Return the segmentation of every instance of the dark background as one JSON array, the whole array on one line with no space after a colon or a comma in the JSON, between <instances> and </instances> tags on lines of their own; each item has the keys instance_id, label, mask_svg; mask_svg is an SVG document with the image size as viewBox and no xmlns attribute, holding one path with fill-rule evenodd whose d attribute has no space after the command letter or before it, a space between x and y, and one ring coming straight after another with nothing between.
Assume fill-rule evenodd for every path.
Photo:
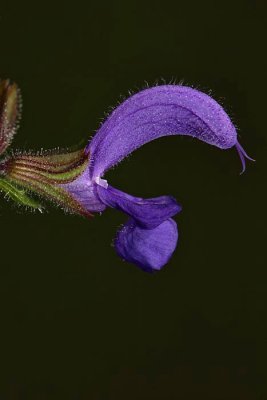
<instances>
[{"instance_id":1,"label":"dark background","mask_svg":"<svg viewBox=\"0 0 267 400\"><path fill-rule=\"evenodd\" d=\"M247 162L247 172L240 177L241 165L235 150L222 151L203 143L182 137L163 138L145 146L106 175L110 183L129 193L145 197L172 194L183 204L183 211L177 218L180 235L179 245L170 263L159 273L150 275L118 259L111 245L115 232L126 217L112 209L90 221L79 217L69 216L51 206L46 214L29 213L0 198L1 255L0 260L0 400L63 399L67 400L152 399L267 399L267 279L266 246L266 40L267 4L263 0L225 2L128 2L118 1L60 4L14 2L0 7L0 77L15 80L22 90L24 103L22 124L14 143L15 148L34 149L70 146L92 136L107 111L131 90L135 91L162 79L169 82L173 79L209 92L224 105L238 127L241 143L257 163Z\"/></svg>"}]
</instances>

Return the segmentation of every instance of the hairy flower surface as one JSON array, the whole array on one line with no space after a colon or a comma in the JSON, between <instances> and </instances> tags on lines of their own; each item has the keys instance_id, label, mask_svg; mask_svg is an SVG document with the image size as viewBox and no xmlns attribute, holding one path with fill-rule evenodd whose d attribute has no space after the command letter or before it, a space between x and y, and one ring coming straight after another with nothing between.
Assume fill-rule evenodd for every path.
<instances>
[{"instance_id":1,"label":"hairy flower surface","mask_svg":"<svg viewBox=\"0 0 267 400\"><path fill-rule=\"evenodd\" d=\"M30 197L33 193L52 201L71 212L89 216L95 212L102 212L107 207L115 208L127 214L129 218L125 225L118 232L115 241L115 249L122 258L139 266L144 270L149 272L161 269L169 260L175 250L178 240L178 232L176 222L171 218L181 211L181 207L172 196L163 196L147 199L131 196L111 186L103 177L106 171L118 163L135 150L146 143L163 136L176 135L186 135L194 137L223 150L236 146L245 171L245 158L250 158L238 142L236 130L230 119L221 106L209 96L190 87L174 85L162 85L143 90L127 99L112 112L86 147L80 151L65 153L19 154L4 158L0 166L0 188L18 202L34 208L41 208L40 204ZM15 100L9 100L14 94L8 82L0 85L1 104L0 112L10 116L1 117L0 154L4 152L10 142L7 125L12 131L15 121Z\"/></svg>"}]
</instances>

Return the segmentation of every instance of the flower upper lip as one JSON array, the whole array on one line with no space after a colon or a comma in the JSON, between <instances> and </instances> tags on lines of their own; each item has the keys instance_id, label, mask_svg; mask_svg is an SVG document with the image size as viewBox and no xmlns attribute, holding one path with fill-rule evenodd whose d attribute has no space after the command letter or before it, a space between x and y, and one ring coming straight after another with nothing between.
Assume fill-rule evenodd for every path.
<instances>
[{"instance_id":1,"label":"flower upper lip","mask_svg":"<svg viewBox=\"0 0 267 400\"><path fill-rule=\"evenodd\" d=\"M230 119L221 106L209 96L189 87L173 85L163 85L144 90L132 96L115 109L103 124L85 149L90 152L92 161L90 169L91 176L100 175L145 143L163 136L174 135L190 135L221 148L230 148L236 143L236 130Z\"/></svg>"}]
</instances>

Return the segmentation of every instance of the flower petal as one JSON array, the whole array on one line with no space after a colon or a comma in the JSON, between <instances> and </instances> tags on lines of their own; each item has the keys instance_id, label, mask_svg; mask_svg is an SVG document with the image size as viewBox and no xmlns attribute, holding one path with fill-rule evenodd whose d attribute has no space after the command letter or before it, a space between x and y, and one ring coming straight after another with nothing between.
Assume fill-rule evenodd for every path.
<instances>
[{"instance_id":1,"label":"flower petal","mask_svg":"<svg viewBox=\"0 0 267 400\"><path fill-rule=\"evenodd\" d=\"M108 169L117 163L133 151L146 143L163 136L172 135L189 135L223 149L229 148L236 144L237 133L230 119L221 106L209 96L199 91L189 87L173 85L163 85L144 90L132 96L116 108L100 128L86 149L91 155L90 173L92 178L100 176Z\"/></svg>"},{"instance_id":2,"label":"flower petal","mask_svg":"<svg viewBox=\"0 0 267 400\"><path fill-rule=\"evenodd\" d=\"M176 200L170 196L161 196L156 198L146 199L134 197L116 189L109 185L107 188L97 185L97 190L100 200L106 205L120 210L124 212L135 219L140 226L151 229L159 225L164 221L181 211L181 206L177 204Z\"/></svg>"},{"instance_id":3,"label":"flower petal","mask_svg":"<svg viewBox=\"0 0 267 400\"><path fill-rule=\"evenodd\" d=\"M101 212L105 210L106 206L100 199L97 192L97 185L91 182L88 173L88 169L86 169L77 179L72 182L65 184L60 186L66 190L77 202L81 204L84 209L90 212Z\"/></svg>"},{"instance_id":4,"label":"flower petal","mask_svg":"<svg viewBox=\"0 0 267 400\"><path fill-rule=\"evenodd\" d=\"M159 270L168 262L176 247L178 239L178 233L177 226L174 220L168 219L154 229L146 229L139 226L134 219L130 219L118 233L115 242L115 247L118 255L127 261L137 265L147 272L151 272Z\"/></svg>"}]
</instances>

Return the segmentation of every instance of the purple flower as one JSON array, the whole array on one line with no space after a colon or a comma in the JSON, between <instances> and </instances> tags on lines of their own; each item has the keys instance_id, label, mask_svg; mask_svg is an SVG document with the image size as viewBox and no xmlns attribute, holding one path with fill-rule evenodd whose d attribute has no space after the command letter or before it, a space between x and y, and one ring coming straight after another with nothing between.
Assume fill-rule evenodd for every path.
<instances>
[{"instance_id":1,"label":"purple flower","mask_svg":"<svg viewBox=\"0 0 267 400\"><path fill-rule=\"evenodd\" d=\"M133 95L116 108L100 128L90 143L86 146L86 153L91 158L88 167L78 179L64 186L67 191L89 211L103 211L107 206L121 210L129 216L129 220L118 233L115 240L115 247L117 252L123 259L136 264L146 271L160 270L168 261L176 248L178 237L178 232L176 224L172 217L181 211L181 207L172 196L165 196L149 199L137 198L124 193L114 188L102 178L105 172L139 147L146 143L163 136L174 135L189 135L222 149L230 148L236 146L245 169L244 157L249 158L238 142L236 130L230 119L221 106L209 96L197 90L188 87L171 85L165 85L150 88Z\"/></svg>"},{"instance_id":2,"label":"purple flower","mask_svg":"<svg viewBox=\"0 0 267 400\"><path fill-rule=\"evenodd\" d=\"M163 85L144 90L130 97L113 111L84 150L66 154L18 154L6 160L1 166L5 179L2 185L16 185L53 201L70 211L88 216L93 212L102 212L108 207L116 208L128 215L129 219L117 234L115 241L115 249L122 258L137 265L146 271L158 271L168 262L176 247L178 239L177 223L171 218L181 211L181 207L172 196L167 196L145 199L132 196L112 187L103 177L106 171L118 163L132 152L146 143L163 136L174 135L189 135L221 149L226 149L236 146L245 171L245 158L249 158L237 140L236 130L230 119L221 106L209 96L190 87L171 85ZM19 202L29 205L29 200L22 197Z\"/></svg>"}]
</instances>

